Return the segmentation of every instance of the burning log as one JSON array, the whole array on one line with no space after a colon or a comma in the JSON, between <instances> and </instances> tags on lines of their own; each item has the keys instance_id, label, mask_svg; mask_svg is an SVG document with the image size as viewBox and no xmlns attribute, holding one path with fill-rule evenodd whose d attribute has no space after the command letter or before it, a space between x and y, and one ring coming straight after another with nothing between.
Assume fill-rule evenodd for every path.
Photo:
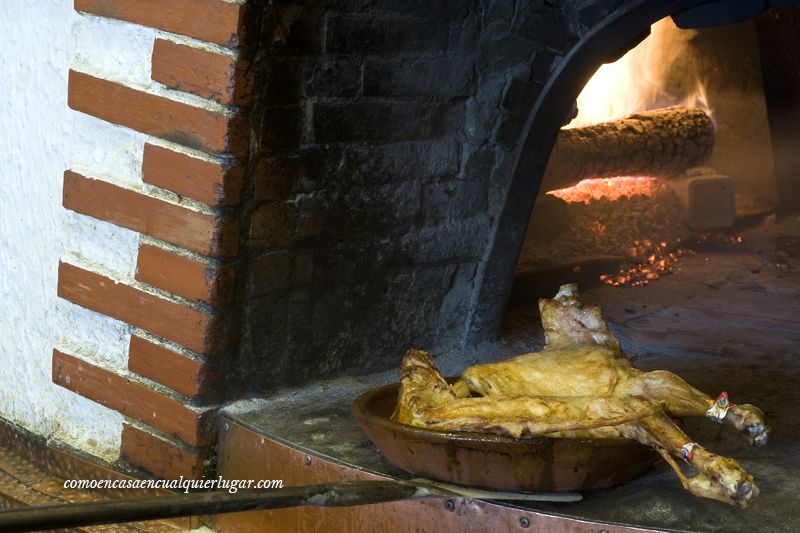
<instances>
[{"instance_id":1,"label":"burning log","mask_svg":"<svg viewBox=\"0 0 800 533\"><path fill-rule=\"evenodd\" d=\"M699 108L671 107L634 114L619 120L578 128L561 130L554 146L542 185L542 191L549 191L571 186L584 179L620 176L655 176L667 178L679 175L690 167L701 165L710 157L714 144L715 130L711 119Z\"/></svg>"}]
</instances>

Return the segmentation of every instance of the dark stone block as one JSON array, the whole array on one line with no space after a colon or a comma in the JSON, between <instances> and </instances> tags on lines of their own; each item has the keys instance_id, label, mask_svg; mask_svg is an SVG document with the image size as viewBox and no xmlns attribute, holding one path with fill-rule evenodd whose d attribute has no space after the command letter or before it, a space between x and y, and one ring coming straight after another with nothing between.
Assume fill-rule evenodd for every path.
<instances>
[{"instance_id":1,"label":"dark stone block","mask_svg":"<svg viewBox=\"0 0 800 533\"><path fill-rule=\"evenodd\" d=\"M297 188L303 160L295 156L282 155L270 157L264 156L259 157L249 178L254 185L254 196L256 201L273 202L284 199Z\"/></svg>"},{"instance_id":2,"label":"dark stone block","mask_svg":"<svg viewBox=\"0 0 800 533\"><path fill-rule=\"evenodd\" d=\"M540 48L536 53L531 65L531 81L544 85L550 77L552 73L563 58L561 54L546 48Z\"/></svg>"},{"instance_id":3,"label":"dark stone block","mask_svg":"<svg viewBox=\"0 0 800 533\"><path fill-rule=\"evenodd\" d=\"M505 110L514 113L527 115L532 109L533 105L541 92L542 88L541 84L514 77L511 81L500 106Z\"/></svg>"},{"instance_id":4,"label":"dark stone block","mask_svg":"<svg viewBox=\"0 0 800 533\"><path fill-rule=\"evenodd\" d=\"M462 175L462 179L472 181L489 181L495 164L495 151L494 147L483 146L475 147L470 146L463 171Z\"/></svg>"},{"instance_id":5,"label":"dark stone block","mask_svg":"<svg viewBox=\"0 0 800 533\"><path fill-rule=\"evenodd\" d=\"M358 61L347 59L322 58L307 61L303 74L303 88L305 96L338 97L350 97L359 95L361 91L361 65Z\"/></svg>"},{"instance_id":6,"label":"dark stone block","mask_svg":"<svg viewBox=\"0 0 800 533\"><path fill-rule=\"evenodd\" d=\"M282 5L278 6L270 4L265 8L260 39L264 54L271 56L294 56L315 55L322 52L323 45L324 11L316 6Z\"/></svg>"},{"instance_id":7,"label":"dark stone block","mask_svg":"<svg viewBox=\"0 0 800 533\"><path fill-rule=\"evenodd\" d=\"M313 108L313 137L316 143L327 143L369 141L391 142L427 139L443 133L451 132L458 129L459 121L463 119L462 103L453 101L443 103L413 102L399 102L371 99L366 99L344 103L317 102Z\"/></svg>"},{"instance_id":8,"label":"dark stone block","mask_svg":"<svg viewBox=\"0 0 800 533\"><path fill-rule=\"evenodd\" d=\"M516 1L514 0L493 0L485 9L485 16L486 20L495 20L510 19L514 16Z\"/></svg>"},{"instance_id":9,"label":"dark stone block","mask_svg":"<svg viewBox=\"0 0 800 533\"><path fill-rule=\"evenodd\" d=\"M490 180L492 185L504 190L507 189L510 183L516 160L512 148L498 144L495 153L495 163Z\"/></svg>"},{"instance_id":10,"label":"dark stone block","mask_svg":"<svg viewBox=\"0 0 800 533\"><path fill-rule=\"evenodd\" d=\"M483 73L494 72L501 72L506 75L510 70L521 66L526 68L530 66L536 52L541 46L536 42L522 36L511 34L501 34L481 43L478 61L478 70Z\"/></svg>"},{"instance_id":11,"label":"dark stone block","mask_svg":"<svg viewBox=\"0 0 800 533\"><path fill-rule=\"evenodd\" d=\"M294 265L294 258L292 253L285 251L277 251L262 255L252 260L248 267L248 297L258 297L270 292L284 290L290 288Z\"/></svg>"},{"instance_id":12,"label":"dark stone block","mask_svg":"<svg viewBox=\"0 0 800 533\"><path fill-rule=\"evenodd\" d=\"M371 12L355 14L330 14L326 19L324 52L328 54L388 55L395 57L410 56L425 56L440 55L446 52L448 35L446 22L433 18L425 18L397 15L389 13Z\"/></svg>"},{"instance_id":13,"label":"dark stone block","mask_svg":"<svg viewBox=\"0 0 800 533\"><path fill-rule=\"evenodd\" d=\"M301 84L302 66L302 61L297 59L275 59L268 63L265 74L259 88L257 96L264 105L273 106L296 105L302 98Z\"/></svg>"},{"instance_id":14,"label":"dark stone block","mask_svg":"<svg viewBox=\"0 0 800 533\"><path fill-rule=\"evenodd\" d=\"M310 285L313 279L314 267L313 254L307 250L298 251L276 251L263 254L251 260L248 266L248 276L247 295L248 299L258 298L271 293L276 293L292 288L297 288Z\"/></svg>"},{"instance_id":15,"label":"dark stone block","mask_svg":"<svg viewBox=\"0 0 800 533\"><path fill-rule=\"evenodd\" d=\"M449 26L448 49L448 56L455 61L469 60L468 58L476 52L482 29L481 22L481 17L475 15L459 20L450 22Z\"/></svg>"},{"instance_id":16,"label":"dark stone block","mask_svg":"<svg viewBox=\"0 0 800 533\"><path fill-rule=\"evenodd\" d=\"M443 336L449 336L456 341L460 340L460 335L463 331L465 318L468 314L471 299L474 287L477 264L473 262L454 265L449 265L447 284L447 291L441 302L438 322L440 330L439 334Z\"/></svg>"},{"instance_id":17,"label":"dark stone block","mask_svg":"<svg viewBox=\"0 0 800 533\"><path fill-rule=\"evenodd\" d=\"M361 11L369 7L373 4L374 0L270 0L269 3L276 5L288 5L316 7L347 12L354 11Z\"/></svg>"},{"instance_id":18,"label":"dark stone block","mask_svg":"<svg viewBox=\"0 0 800 533\"><path fill-rule=\"evenodd\" d=\"M352 145L345 148L343 157L337 166L330 169L332 180L344 183L357 184L376 184L398 182L426 178L454 175L458 172L459 162L459 144L453 137L426 141L414 141L391 144L373 145L364 144Z\"/></svg>"},{"instance_id":19,"label":"dark stone block","mask_svg":"<svg viewBox=\"0 0 800 533\"><path fill-rule=\"evenodd\" d=\"M496 142L512 150L516 148L522 140L523 131L529 115L503 112L500 123L496 136Z\"/></svg>"},{"instance_id":20,"label":"dark stone block","mask_svg":"<svg viewBox=\"0 0 800 533\"><path fill-rule=\"evenodd\" d=\"M267 149L273 152L290 151L299 148L303 141L305 126L305 107L297 106L282 106L278 107L264 107L261 121L262 125L260 140L261 149Z\"/></svg>"},{"instance_id":21,"label":"dark stone block","mask_svg":"<svg viewBox=\"0 0 800 533\"><path fill-rule=\"evenodd\" d=\"M466 57L459 60L451 58L388 60L369 60L364 67L364 96L397 96L401 97L430 96L447 97L466 96L473 93L474 61Z\"/></svg>"},{"instance_id":22,"label":"dark stone block","mask_svg":"<svg viewBox=\"0 0 800 533\"><path fill-rule=\"evenodd\" d=\"M476 6L475 0L459 0L437 1L432 2L429 0L372 0L371 5L374 9L395 12L421 17L431 17L439 19L461 19L467 16Z\"/></svg>"},{"instance_id":23,"label":"dark stone block","mask_svg":"<svg viewBox=\"0 0 800 533\"><path fill-rule=\"evenodd\" d=\"M490 141L491 132L495 129L499 113L500 98L506 81L504 76L498 75L493 77L481 79L480 91L476 97L467 100L465 111L465 131L467 141L473 145L482 145Z\"/></svg>"},{"instance_id":24,"label":"dark stone block","mask_svg":"<svg viewBox=\"0 0 800 533\"><path fill-rule=\"evenodd\" d=\"M530 40L538 42L559 50L565 50L578 41L578 36L573 33L568 14L566 10L546 7L545 8L526 13L515 22L515 30L522 36Z\"/></svg>"},{"instance_id":25,"label":"dark stone block","mask_svg":"<svg viewBox=\"0 0 800 533\"><path fill-rule=\"evenodd\" d=\"M285 358L286 342L286 328L288 321L288 296L283 292L275 292L262 297L248 299L243 311L244 324L238 360L238 364L234 364L227 367L231 375L225 375L230 382L239 385L244 383L247 388L264 390L262 384L272 379L273 366Z\"/></svg>"},{"instance_id":26,"label":"dark stone block","mask_svg":"<svg viewBox=\"0 0 800 533\"><path fill-rule=\"evenodd\" d=\"M287 202L259 206L252 212L250 234L251 248L255 250L274 249L284 249L288 247L295 237L295 233L297 213L294 205Z\"/></svg>"},{"instance_id":27,"label":"dark stone block","mask_svg":"<svg viewBox=\"0 0 800 533\"><path fill-rule=\"evenodd\" d=\"M437 226L421 228L405 235L400 239L398 244L401 252L412 264L419 265L453 262L457 263L475 261L482 257L488 240L488 233L491 221L484 213L470 219L448 222Z\"/></svg>"},{"instance_id":28,"label":"dark stone block","mask_svg":"<svg viewBox=\"0 0 800 533\"><path fill-rule=\"evenodd\" d=\"M606 3L588 3L577 8L577 21L585 28L590 28L607 17L617 6ZM621 4L621 1L611 2L611 4Z\"/></svg>"},{"instance_id":29,"label":"dark stone block","mask_svg":"<svg viewBox=\"0 0 800 533\"><path fill-rule=\"evenodd\" d=\"M485 211L487 204L487 187L488 181L465 181L450 178L433 182L425 185L423 199L425 224L433 226L448 221L460 220L471 217Z\"/></svg>"},{"instance_id":30,"label":"dark stone block","mask_svg":"<svg viewBox=\"0 0 800 533\"><path fill-rule=\"evenodd\" d=\"M404 182L400 183L354 188L346 191L328 192L320 194L317 200L320 209L324 211L320 218L324 221L324 234L330 238L337 238L344 235L367 231L373 233L388 232L393 233L399 230L404 230L414 223L419 215L421 196L419 182Z\"/></svg>"}]
</instances>

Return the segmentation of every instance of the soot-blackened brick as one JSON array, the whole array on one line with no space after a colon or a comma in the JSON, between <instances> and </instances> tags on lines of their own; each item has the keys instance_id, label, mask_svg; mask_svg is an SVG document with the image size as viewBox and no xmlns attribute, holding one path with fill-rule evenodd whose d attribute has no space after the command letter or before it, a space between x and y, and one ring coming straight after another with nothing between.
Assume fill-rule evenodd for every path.
<instances>
[{"instance_id":1,"label":"soot-blackened brick","mask_svg":"<svg viewBox=\"0 0 800 533\"><path fill-rule=\"evenodd\" d=\"M421 195L419 182L404 182L402 183L360 187L344 191L336 191L326 192L318 195L317 203L321 212L320 217L324 222L324 235L330 238L366 231L371 232L376 236L393 233L411 226L419 215Z\"/></svg>"},{"instance_id":2,"label":"soot-blackened brick","mask_svg":"<svg viewBox=\"0 0 800 533\"><path fill-rule=\"evenodd\" d=\"M423 200L425 224L434 225L447 221L460 220L474 216L484 211L487 206L487 191L488 181L475 181L465 182L457 179L449 178L434 181L425 185Z\"/></svg>"},{"instance_id":3,"label":"soot-blackened brick","mask_svg":"<svg viewBox=\"0 0 800 533\"><path fill-rule=\"evenodd\" d=\"M516 0L494 0L488 3L490 4L485 9L485 18L489 20L510 19L515 13Z\"/></svg>"},{"instance_id":4,"label":"soot-blackened brick","mask_svg":"<svg viewBox=\"0 0 800 533\"><path fill-rule=\"evenodd\" d=\"M421 17L430 17L450 19L460 19L465 17L471 10L476 9L474 0L459 0L437 1L432 2L429 0L370 0L371 6L378 10L382 10L406 14Z\"/></svg>"},{"instance_id":5,"label":"soot-blackened brick","mask_svg":"<svg viewBox=\"0 0 800 533\"><path fill-rule=\"evenodd\" d=\"M458 172L460 146L455 138L445 138L426 141L414 141L377 145L358 144L349 146L345 149L342 159L330 177L333 180L342 183L367 185L408 181L421 178L429 178L453 175Z\"/></svg>"},{"instance_id":6,"label":"soot-blackened brick","mask_svg":"<svg viewBox=\"0 0 800 533\"><path fill-rule=\"evenodd\" d=\"M270 150L278 152L295 150L300 147L303 141L305 118L305 106L275 106L266 108L263 115L260 141L263 146L268 146Z\"/></svg>"},{"instance_id":7,"label":"soot-blackened brick","mask_svg":"<svg viewBox=\"0 0 800 533\"><path fill-rule=\"evenodd\" d=\"M463 317L468 311L477 268L477 262L458 263L447 281L447 291L442 300L439 313L440 334L447 335L457 334L463 326Z\"/></svg>"},{"instance_id":8,"label":"soot-blackened brick","mask_svg":"<svg viewBox=\"0 0 800 533\"><path fill-rule=\"evenodd\" d=\"M497 143L506 147L512 150L516 148L520 143L528 116L521 114L504 112L501 117L501 121L496 134L495 139Z\"/></svg>"},{"instance_id":9,"label":"soot-blackened brick","mask_svg":"<svg viewBox=\"0 0 800 533\"><path fill-rule=\"evenodd\" d=\"M546 48L542 48L537 50L534 58L531 64L531 74L530 78L533 82L544 84L549 79L551 74L563 58L561 54L555 51Z\"/></svg>"},{"instance_id":10,"label":"soot-blackened brick","mask_svg":"<svg viewBox=\"0 0 800 533\"><path fill-rule=\"evenodd\" d=\"M266 106L277 106L296 105L302 98L303 61L296 58L281 58L270 61L260 86L258 95Z\"/></svg>"},{"instance_id":11,"label":"soot-blackened brick","mask_svg":"<svg viewBox=\"0 0 800 533\"><path fill-rule=\"evenodd\" d=\"M579 37L572 32L567 12L560 9L545 8L525 13L515 24L515 29L522 37L541 43L547 43L548 46L561 50L576 42Z\"/></svg>"},{"instance_id":12,"label":"soot-blackened brick","mask_svg":"<svg viewBox=\"0 0 800 533\"><path fill-rule=\"evenodd\" d=\"M324 12L319 6L275 5L270 5L266 8L260 41L264 53L270 56L299 56L314 55L322 53L324 24Z\"/></svg>"},{"instance_id":13,"label":"soot-blackened brick","mask_svg":"<svg viewBox=\"0 0 800 533\"><path fill-rule=\"evenodd\" d=\"M254 211L251 218L251 227L250 231L251 247L256 250L277 249L283 249L289 246L295 236L297 212L294 205L287 202L259 206Z\"/></svg>"},{"instance_id":14,"label":"soot-blackened brick","mask_svg":"<svg viewBox=\"0 0 800 533\"><path fill-rule=\"evenodd\" d=\"M480 147L469 146L462 175L462 179L469 181L478 180L483 180L488 182L495 164L495 147L480 146Z\"/></svg>"},{"instance_id":15,"label":"soot-blackened brick","mask_svg":"<svg viewBox=\"0 0 800 533\"><path fill-rule=\"evenodd\" d=\"M263 137L255 136L249 167L257 201L270 202L253 213L255 239L250 244L249 288L239 369L253 369L239 379L261 392L342 372L364 373L398 365L404 347L415 343L433 350L463 341L470 317L497 306L508 279L488 278L489 297L477 303L476 271L487 268L487 244L508 200L523 128L540 91L576 39L593 25L583 21L624 0L584 0L563 3L543 0L454 0L446 3L423 0L274 0L266 4L262 42L254 62L261 79L275 79L255 103L254 123L263 124ZM288 65L302 64L300 77ZM501 248L506 244L502 235L494 237Z\"/></svg>"},{"instance_id":16,"label":"soot-blackened brick","mask_svg":"<svg viewBox=\"0 0 800 533\"><path fill-rule=\"evenodd\" d=\"M522 36L502 33L486 41L482 42L479 54L478 65L479 70L485 73L494 72L500 72L505 73L511 69L522 67L528 67L539 46L536 42Z\"/></svg>"},{"instance_id":17,"label":"soot-blackened brick","mask_svg":"<svg viewBox=\"0 0 800 533\"><path fill-rule=\"evenodd\" d=\"M502 108L506 111L523 114L529 112L539 95L543 85L514 77L511 81L501 104Z\"/></svg>"},{"instance_id":18,"label":"soot-blackened brick","mask_svg":"<svg viewBox=\"0 0 800 533\"><path fill-rule=\"evenodd\" d=\"M306 61L303 76L303 90L305 97L354 97L361 93L361 62L353 59L332 58L324 57Z\"/></svg>"},{"instance_id":19,"label":"soot-blackened brick","mask_svg":"<svg viewBox=\"0 0 800 533\"><path fill-rule=\"evenodd\" d=\"M433 59L379 60L368 60L364 66L363 80L365 96L389 96L402 97L429 96L448 97L467 96L473 93L474 73L474 60L467 58L456 60L449 58L435 58Z\"/></svg>"},{"instance_id":20,"label":"soot-blackened brick","mask_svg":"<svg viewBox=\"0 0 800 533\"><path fill-rule=\"evenodd\" d=\"M490 219L484 214L480 214L472 218L458 221L444 223L437 226L421 228L406 234L394 245L399 247L402 255L413 264L422 265L453 261L458 262L463 261L478 260L485 250L487 233L491 223Z\"/></svg>"},{"instance_id":21,"label":"soot-blackened brick","mask_svg":"<svg viewBox=\"0 0 800 533\"><path fill-rule=\"evenodd\" d=\"M262 296L271 292L280 291L290 287L294 268L294 257L292 253L285 251L276 251L264 254L252 260L250 274L248 281L249 285L248 292L254 297Z\"/></svg>"},{"instance_id":22,"label":"soot-blackened brick","mask_svg":"<svg viewBox=\"0 0 800 533\"><path fill-rule=\"evenodd\" d=\"M251 179L254 185L254 196L256 201L274 202L283 199L296 190L302 166L302 160L295 156L287 155L271 156L263 155L257 159L254 170L251 174Z\"/></svg>"},{"instance_id":23,"label":"soot-blackened brick","mask_svg":"<svg viewBox=\"0 0 800 533\"><path fill-rule=\"evenodd\" d=\"M328 54L389 55L394 57L407 56L422 56L441 55L446 52L447 47L448 27L446 22L436 19L397 15L379 12L371 12L362 14L329 14L326 21L324 50Z\"/></svg>"},{"instance_id":24,"label":"soot-blackened brick","mask_svg":"<svg viewBox=\"0 0 800 533\"><path fill-rule=\"evenodd\" d=\"M462 107L456 102L433 103L427 102L398 102L373 99L366 99L343 103L319 102L313 105L313 140L321 144L328 143L372 141L391 142L428 139L439 133L444 133L458 126L458 121L463 119Z\"/></svg>"},{"instance_id":25,"label":"soot-blackened brick","mask_svg":"<svg viewBox=\"0 0 800 533\"><path fill-rule=\"evenodd\" d=\"M448 47L448 56L455 61L469 61L475 50L475 44L479 41L481 29L481 22L479 17L473 16L457 21L452 21L449 28Z\"/></svg>"}]
</instances>

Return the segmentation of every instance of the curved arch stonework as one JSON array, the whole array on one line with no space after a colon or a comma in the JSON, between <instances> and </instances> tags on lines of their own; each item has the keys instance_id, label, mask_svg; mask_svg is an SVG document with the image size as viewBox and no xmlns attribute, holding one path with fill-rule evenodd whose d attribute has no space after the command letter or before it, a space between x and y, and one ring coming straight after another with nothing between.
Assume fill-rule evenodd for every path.
<instances>
[{"instance_id":1,"label":"curved arch stonework","mask_svg":"<svg viewBox=\"0 0 800 533\"><path fill-rule=\"evenodd\" d=\"M583 86L601 64L616 60L646 37L652 24L661 19L704 4L713 3L713 0L684 0L666 1L641 0L625 2L591 27L572 48L554 70L530 112L515 152L516 161L503 208L492 231L491 240L482 264L481 280L475 293L468 321L465 343L477 342L492 336L499 328L530 213L556 137Z\"/></svg>"}]
</instances>

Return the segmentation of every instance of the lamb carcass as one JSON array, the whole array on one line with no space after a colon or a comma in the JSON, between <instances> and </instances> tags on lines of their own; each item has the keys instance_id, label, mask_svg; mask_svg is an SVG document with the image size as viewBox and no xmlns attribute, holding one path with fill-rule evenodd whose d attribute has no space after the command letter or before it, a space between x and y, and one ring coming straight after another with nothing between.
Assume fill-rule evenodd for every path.
<instances>
[{"instance_id":1,"label":"lamb carcass","mask_svg":"<svg viewBox=\"0 0 800 533\"><path fill-rule=\"evenodd\" d=\"M539 301L547 344L542 352L526 354L502 362L471 366L453 386L442 378L427 353L410 349L403 360L400 394L393 419L399 422L432 429L481 431L508 435L514 437L544 436L563 438L631 438L656 449L675 471L686 489L696 495L744 507L759 493L753 479L735 460L710 453L687 437L673 422L670 416L706 416L715 421L728 423L741 432L757 447L766 444L768 430L761 411L754 406L730 404L724 392L715 400L694 388L677 376L667 371L643 372L635 369L622 352L618 342L608 330L598 307L581 305L575 285L564 285L554 299ZM672 456L684 459L699 472L693 477L686 477Z\"/></svg>"}]
</instances>

